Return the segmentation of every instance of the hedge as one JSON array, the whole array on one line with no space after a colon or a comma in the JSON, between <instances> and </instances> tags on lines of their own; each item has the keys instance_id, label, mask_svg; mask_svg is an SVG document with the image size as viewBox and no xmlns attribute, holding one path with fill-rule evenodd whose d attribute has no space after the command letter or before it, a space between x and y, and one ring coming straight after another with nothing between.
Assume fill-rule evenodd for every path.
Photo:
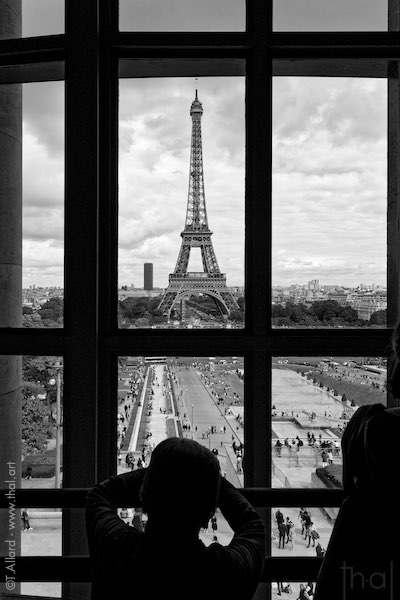
<instances>
[{"instance_id":1,"label":"hedge","mask_svg":"<svg viewBox=\"0 0 400 600\"><path fill-rule=\"evenodd\" d=\"M342 488L342 466L334 464L326 467L320 467L316 469L316 474L325 484L329 488Z\"/></svg>"}]
</instances>

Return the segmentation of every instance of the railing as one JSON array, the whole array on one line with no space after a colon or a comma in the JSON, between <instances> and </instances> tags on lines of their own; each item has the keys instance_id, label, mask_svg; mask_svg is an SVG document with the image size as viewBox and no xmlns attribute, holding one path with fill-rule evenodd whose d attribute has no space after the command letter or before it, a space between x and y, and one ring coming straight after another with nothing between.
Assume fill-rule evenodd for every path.
<instances>
[{"instance_id":1,"label":"railing","mask_svg":"<svg viewBox=\"0 0 400 600\"><path fill-rule=\"evenodd\" d=\"M49 581L60 582L87 582L91 580L90 569L90 561L88 556L31 556L15 558L16 581L44 582ZM342 490L315 489L245 488L241 491L254 507L299 507L340 506L343 498ZM16 489L12 501L16 508L28 507L33 508L84 508L88 489ZM267 556L265 562L265 566L262 580L266 582L277 581L303 581L316 579L321 563L321 559L304 557L283 558ZM0 493L0 509L8 509L10 503L9 490L3 489ZM5 557L0 557L0 582L6 581L6 566ZM86 535L83 530L81 535Z\"/></svg>"}]
</instances>

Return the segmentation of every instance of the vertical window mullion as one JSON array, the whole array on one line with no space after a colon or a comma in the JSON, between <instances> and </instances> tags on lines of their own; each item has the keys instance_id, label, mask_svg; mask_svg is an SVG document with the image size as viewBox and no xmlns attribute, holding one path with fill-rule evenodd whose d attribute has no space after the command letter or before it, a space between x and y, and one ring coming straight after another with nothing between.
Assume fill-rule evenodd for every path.
<instances>
[{"instance_id":1,"label":"vertical window mullion","mask_svg":"<svg viewBox=\"0 0 400 600\"><path fill-rule=\"evenodd\" d=\"M63 482L65 487L87 487L95 483L97 442L96 419L98 352L97 345L98 233L98 0L67 0L66 5L66 155L65 258L65 322L68 344L65 368L63 471ZM85 555L88 551L85 530L84 509L65 509L63 517L63 555ZM69 599L89 597L91 587L87 584L63 583L63 595Z\"/></svg>"}]
</instances>

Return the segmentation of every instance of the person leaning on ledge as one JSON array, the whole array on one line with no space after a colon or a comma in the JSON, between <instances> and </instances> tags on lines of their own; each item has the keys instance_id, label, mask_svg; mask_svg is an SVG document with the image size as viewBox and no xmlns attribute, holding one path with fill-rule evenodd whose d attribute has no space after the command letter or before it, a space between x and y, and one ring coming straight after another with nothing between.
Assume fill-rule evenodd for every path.
<instances>
[{"instance_id":1,"label":"person leaning on ledge","mask_svg":"<svg viewBox=\"0 0 400 600\"><path fill-rule=\"evenodd\" d=\"M399 474L400 408L387 408L380 403L359 407L348 423L342 438L344 500L339 512L317 581L315 600L396 600L400 598L400 529L398 491ZM400 324L395 329L392 341L394 356L393 366L388 382L388 388L396 399L400 399Z\"/></svg>"},{"instance_id":2,"label":"person leaning on ledge","mask_svg":"<svg viewBox=\"0 0 400 600\"><path fill-rule=\"evenodd\" d=\"M215 455L199 443L189 439L169 438L156 445L147 468L112 477L94 487L88 494L86 506L86 525L92 569L92 598L135 599L157 600L170 597L176 600L247 600L253 596L262 572L265 551L265 535L263 523L255 510L239 491L220 475L219 462ZM206 547L199 538L200 528L205 528L218 506L235 534L227 547L215 542ZM140 506L149 517L144 533L125 524L117 515L117 508L123 506Z\"/></svg>"}]
</instances>

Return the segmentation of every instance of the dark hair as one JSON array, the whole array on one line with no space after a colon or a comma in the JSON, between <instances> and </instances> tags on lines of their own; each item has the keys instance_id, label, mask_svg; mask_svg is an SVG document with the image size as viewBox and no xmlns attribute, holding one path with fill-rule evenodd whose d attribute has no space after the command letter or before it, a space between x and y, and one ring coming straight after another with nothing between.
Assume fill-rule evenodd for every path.
<instances>
[{"instance_id":1,"label":"dark hair","mask_svg":"<svg viewBox=\"0 0 400 600\"><path fill-rule=\"evenodd\" d=\"M196 441L183 438L171 437L158 444L152 454L149 466L146 472L142 488L142 507L151 519L166 522L172 519L181 518L186 522L199 527L207 525L209 519L215 511L219 491L220 471L219 461L213 453Z\"/></svg>"},{"instance_id":2,"label":"dark hair","mask_svg":"<svg viewBox=\"0 0 400 600\"><path fill-rule=\"evenodd\" d=\"M345 493L351 493L356 488L360 489L377 490L381 493L383 489L390 488L393 476L392 456L396 456L400 431L400 408L387 409L381 404L360 406L350 420L343 434L342 441L343 463L343 485Z\"/></svg>"}]
</instances>

